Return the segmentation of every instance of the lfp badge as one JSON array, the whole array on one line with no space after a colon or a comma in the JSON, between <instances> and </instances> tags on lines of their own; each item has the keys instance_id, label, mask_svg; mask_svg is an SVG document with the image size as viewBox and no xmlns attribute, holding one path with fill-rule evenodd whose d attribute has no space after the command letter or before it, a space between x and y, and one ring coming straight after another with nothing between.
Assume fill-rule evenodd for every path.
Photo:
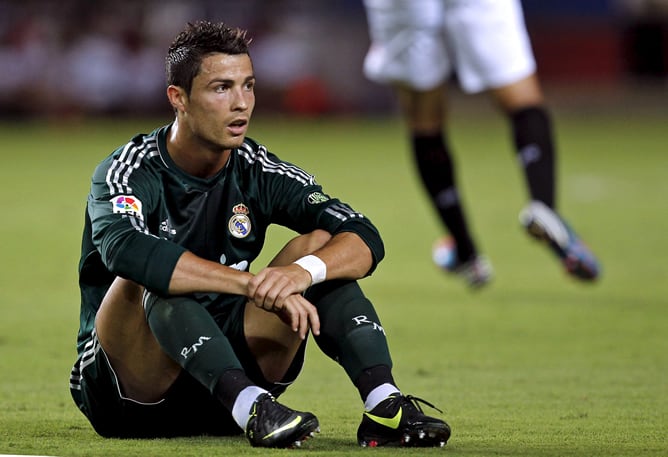
<instances>
[{"instance_id":1,"label":"lfp badge","mask_svg":"<svg viewBox=\"0 0 668 457\"><path fill-rule=\"evenodd\" d=\"M134 215L143 221L142 206L141 201L136 198L132 196L119 195L112 198L111 201L112 203L113 213L118 213L123 214Z\"/></svg>"},{"instance_id":2,"label":"lfp badge","mask_svg":"<svg viewBox=\"0 0 668 457\"><path fill-rule=\"evenodd\" d=\"M244 204L240 203L232 207L233 214L228 223L228 229L233 236L237 238L245 238L251 232L251 222L248 216L249 210Z\"/></svg>"}]
</instances>

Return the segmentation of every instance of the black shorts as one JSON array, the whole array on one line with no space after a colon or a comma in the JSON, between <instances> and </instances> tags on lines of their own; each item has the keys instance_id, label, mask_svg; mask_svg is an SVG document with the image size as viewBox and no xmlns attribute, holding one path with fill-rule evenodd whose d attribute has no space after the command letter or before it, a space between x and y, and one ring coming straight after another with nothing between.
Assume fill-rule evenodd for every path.
<instances>
[{"instance_id":1,"label":"black shorts","mask_svg":"<svg viewBox=\"0 0 668 457\"><path fill-rule=\"evenodd\" d=\"M129 438L146 438L203 435L234 435L243 433L230 414L212 395L206 388L187 373L183 371L161 400L155 403L142 403L124 397L116 375L93 330L91 337L73 368L70 379L70 390L74 401L99 434L106 437ZM243 322L246 299L240 296L238 301L212 313L220 328L228 338L247 375L255 384L268 390L276 396L281 394L300 372L304 362L305 342L300 348L285 378L279 383L270 383L265 380L246 343L243 327Z\"/></svg>"}]
</instances>

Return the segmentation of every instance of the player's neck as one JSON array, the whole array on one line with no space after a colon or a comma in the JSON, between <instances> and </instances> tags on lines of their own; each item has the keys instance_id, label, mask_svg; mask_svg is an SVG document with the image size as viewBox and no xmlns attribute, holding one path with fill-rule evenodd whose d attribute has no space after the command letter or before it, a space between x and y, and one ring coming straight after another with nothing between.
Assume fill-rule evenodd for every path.
<instances>
[{"instance_id":1,"label":"player's neck","mask_svg":"<svg viewBox=\"0 0 668 457\"><path fill-rule=\"evenodd\" d=\"M171 128L167 136L167 152L175 164L185 172L193 176L206 179L216 174L225 167L231 153L230 149L221 149L216 147L193 136L186 135L182 132L179 132L176 122Z\"/></svg>"}]
</instances>

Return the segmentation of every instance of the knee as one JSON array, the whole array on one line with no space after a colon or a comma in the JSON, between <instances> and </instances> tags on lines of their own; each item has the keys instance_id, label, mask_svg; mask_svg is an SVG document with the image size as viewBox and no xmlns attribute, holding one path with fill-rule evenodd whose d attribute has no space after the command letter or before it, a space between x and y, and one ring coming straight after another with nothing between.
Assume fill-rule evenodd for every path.
<instances>
[{"instance_id":1,"label":"knee","mask_svg":"<svg viewBox=\"0 0 668 457\"><path fill-rule=\"evenodd\" d=\"M117 278L116 279L103 299L95 318L95 329L102 346L107 351L114 353L118 351L123 352L132 348L137 342L150 337L150 330L147 324L142 306L142 298L143 288L134 282Z\"/></svg>"},{"instance_id":2,"label":"knee","mask_svg":"<svg viewBox=\"0 0 668 457\"><path fill-rule=\"evenodd\" d=\"M491 90L491 95L501 110L507 113L511 113L532 107L539 107L544 106L545 102L544 96L538 80L535 73L517 82Z\"/></svg>"}]
</instances>

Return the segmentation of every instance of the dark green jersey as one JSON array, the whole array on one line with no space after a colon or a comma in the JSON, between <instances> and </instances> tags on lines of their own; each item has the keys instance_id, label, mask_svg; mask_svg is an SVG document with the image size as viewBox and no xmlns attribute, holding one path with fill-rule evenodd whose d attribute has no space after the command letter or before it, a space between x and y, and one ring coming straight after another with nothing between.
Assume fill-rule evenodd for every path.
<instances>
[{"instance_id":1,"label":"dark green jersey","mask_svg":"<svg viewBox=\"0 0 668 457\"><path fill-rule=\"evenodd\" d=\"M201 257L241 270L248 270L252 261L260 254L269 224L283 225L301 234L322 228L333 234L347 231L357 233L371 249L374 261L371 272L384 255L383 244L375 227L369 220L338 199L330 198L315 181L314 177L298 167L281 160L261 145L247 138L242 146L234 150L226 166L216 175L207 179L200 179L184 173L171 159L166 149L167 125L149 134L140 134L108 156L95 170L88 200L79 270L81 297L81 320L77 346L79 353L90 336L96 313L103 297L115 276L131 279L159 293L166 294L173 270L179 257L186 249Z\"/></svg>"}]
</instances>

